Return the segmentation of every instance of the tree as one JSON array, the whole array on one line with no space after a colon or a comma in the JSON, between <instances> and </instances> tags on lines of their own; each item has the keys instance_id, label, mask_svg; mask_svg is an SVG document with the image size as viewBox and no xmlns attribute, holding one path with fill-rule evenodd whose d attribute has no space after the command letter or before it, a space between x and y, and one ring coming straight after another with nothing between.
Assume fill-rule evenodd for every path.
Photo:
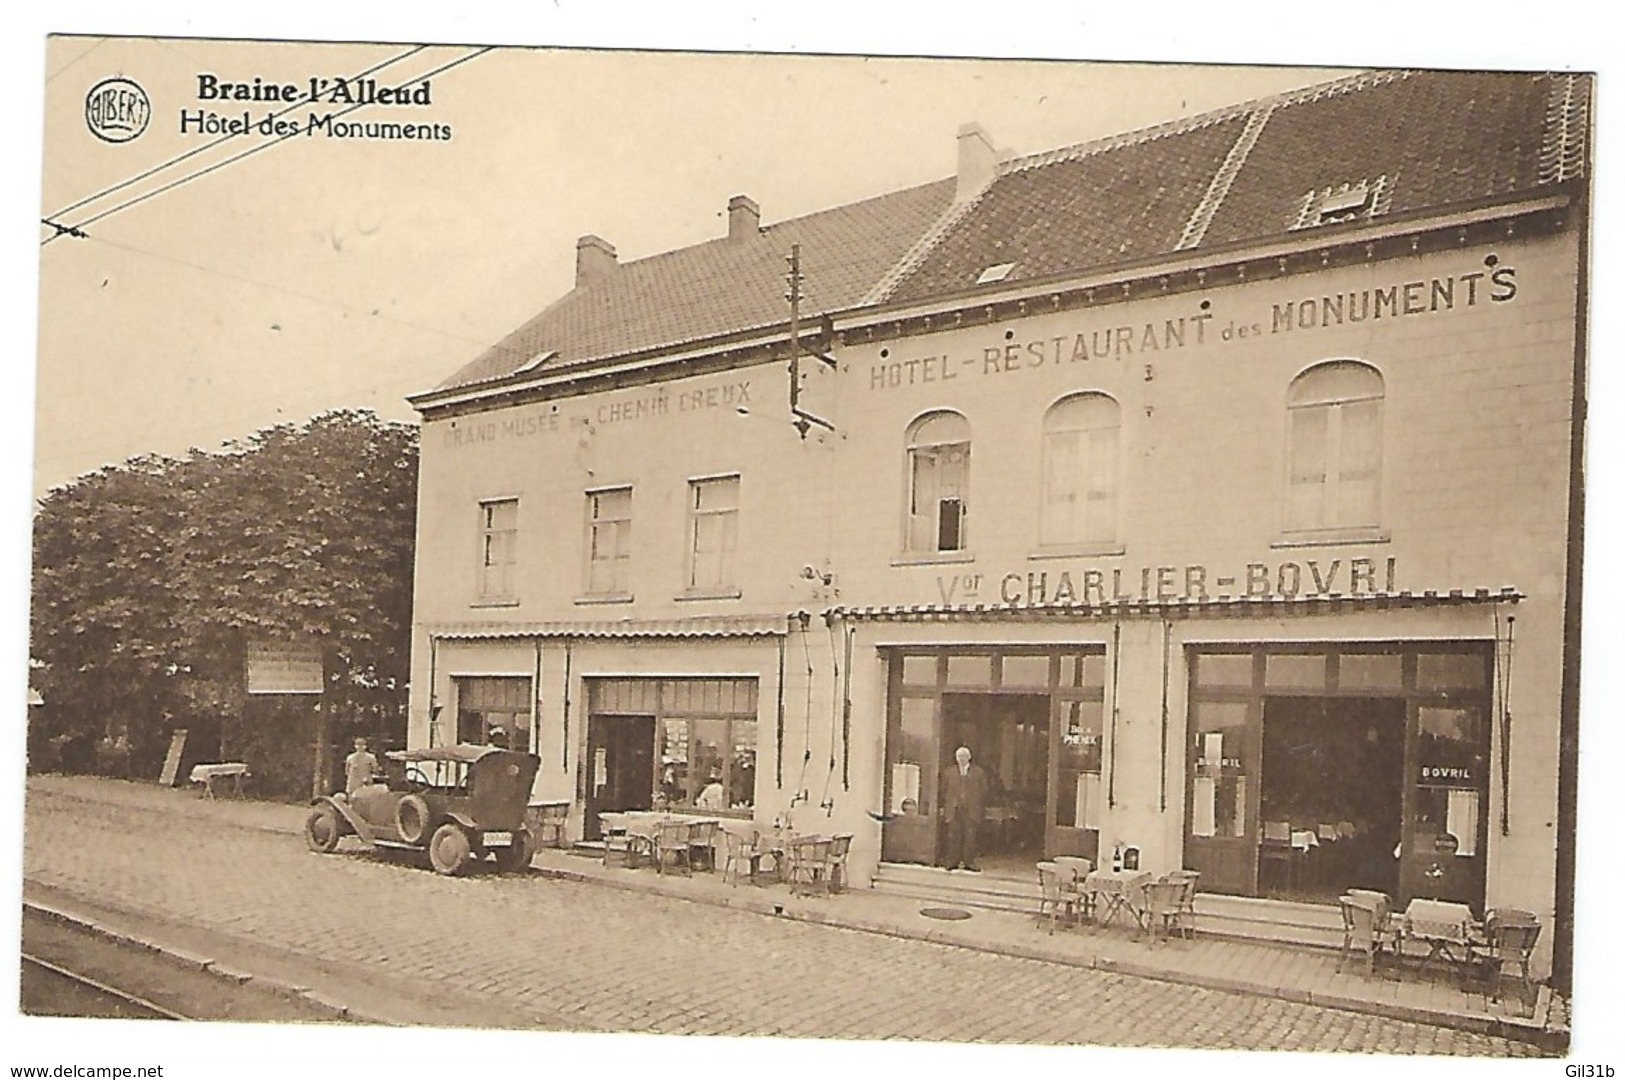
<instances>
[{"instance_id":1,"label":"tree","mask_svg":"<svg viewBox=\"0 0 1625 1080\"><path fill-rule=\"evenodd\" d=\"M244 647L250 639L319 643L325 655L327 687L321 701L328 714L375 730L384 718L400 718L408 673L417 464L416 427L381 421L369 412L340 411L257 433L216 453L193 452L184 459L140 458L84 476L42 499L35 521L32 635L36 685L47 703L30 752L42 752L47 738L65 746L125 738L135 769L154 776L171 726L191 726L255 758L256 769L275 791L297 792L298 765L309 760L305 726L287 722L310 711L309 701L248 705L243 686Z\"/></svg>"}]
</instances>

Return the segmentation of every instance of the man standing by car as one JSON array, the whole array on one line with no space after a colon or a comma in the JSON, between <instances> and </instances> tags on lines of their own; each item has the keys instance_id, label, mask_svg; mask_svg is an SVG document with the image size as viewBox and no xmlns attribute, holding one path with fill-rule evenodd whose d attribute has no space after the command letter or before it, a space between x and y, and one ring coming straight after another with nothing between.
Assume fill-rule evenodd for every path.
<instances>
[{"instance_id":1,"label":"man standing by car","mask_svg":"<svg viewBox=\"0 0 1625 1080\"><path fill-rule=\"evenodd\" d=\"M986 810L987 776L980 766L972 763L970 750L962 745L955 752L955 766L944 779L941 803L943 820L947 827L947 869L981 870L978 864L978 830Z\"/></svg>"},{"instance_id":2,"label":"man standing by car","mask_svg":"<svg viewBox=\"0 0 1625 1080\"><path fill-rule=\"evenodd\" d=\"M346 785L345 790L348 795L353 795L363 787L371 783L378 772L378 763L376 757L369 751L367 738L358 736L353 741L354 751L346 757L345 765Z\"/></svg>"}]
</instances>

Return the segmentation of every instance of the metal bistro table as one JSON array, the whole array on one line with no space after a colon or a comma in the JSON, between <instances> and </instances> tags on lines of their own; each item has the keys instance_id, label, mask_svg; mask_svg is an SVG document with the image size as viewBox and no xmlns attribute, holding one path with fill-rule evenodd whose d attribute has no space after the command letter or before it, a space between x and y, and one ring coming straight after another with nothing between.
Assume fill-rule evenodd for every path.
<instances>
[{"instance_id":1,"label":"metal bistro table","mask_svg":"<svg viewBox=\"0 0 1625 1080\"><path fill-rule=\"evenodd\" d=\"M1084 877L1079 890L1093 896L1096 926L1108 926L1120 912L1127 911L1141 931L1145 929L1144 900L1146 886L1154 879L1148 870L1095 870Z\"/></svg>"},{"instance_id":2,"label":"metal bistro table","mask_svg":"<svg viewBox=\"0 0 1625 1080\"><path fill-rule=\"evenodd\" d=\"M1460 970L1466 968L1472 961L1475 922L1470 908L1465 904L1425 899L1413 899L1403 914L1402 930L1406 940L1415 940L1426 945L1429 950L1417 970L1423 972L1436 957L1448 962Z\"/></svg>"}]
</instances>

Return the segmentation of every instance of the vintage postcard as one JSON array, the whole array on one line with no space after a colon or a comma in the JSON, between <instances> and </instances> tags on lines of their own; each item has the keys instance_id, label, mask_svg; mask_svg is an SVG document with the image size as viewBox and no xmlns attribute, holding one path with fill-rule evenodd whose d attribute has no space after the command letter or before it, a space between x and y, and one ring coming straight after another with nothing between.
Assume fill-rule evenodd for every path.
<instances>
[{"instance_id":1,"label":"vintage postcard","mask_svg":"<svg viewBox=\"0 0 1625 1080\"><path fill-rule=\"evenodd\" d=\"M426 1040L534 1039L595 1054L847 1062L907 1050L916 1066L995 1045L1021 1063L1111 1061L1120 1049L1222 1051L1245 1067L1368 1068L1371 1053L1449 1061L1565 1056L1602 1017L1576 977L1597 927L1579 915L1582 571L1598 557L1586 534L1598 79L1577 66L1139 62L800 52L56 33L45 43L18 1030L53 1065L159 1076L173 1025L90 1023L48 1046L41 1017L140 1016L289 1024L389 1058Z\"/></svg>"}]
</instances>

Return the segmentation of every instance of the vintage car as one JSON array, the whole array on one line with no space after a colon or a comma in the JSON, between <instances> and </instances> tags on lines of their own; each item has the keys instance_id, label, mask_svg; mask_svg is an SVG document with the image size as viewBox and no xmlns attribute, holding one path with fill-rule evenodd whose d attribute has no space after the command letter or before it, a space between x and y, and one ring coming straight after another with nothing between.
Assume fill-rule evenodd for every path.
<instances>
[{"instance_id":1,"label":"vintage car","mask_svg":"<svg viewBox=\"0 0 1625 1080\"><path fill-rule=\"evenodd\" d=\"M388 752L384 756L384 778L349 795L342 793L315 799L305 825L305 840L312 851L330 854L343 836L354 834L371 848L427 851L432 868L444 875L460 875L490 855L503 873L525 868L535 852L535 842L525 824L525 812L540 759L534 755L493 746L460 744L426 749Z\"/></svg>"}]
</instances>

